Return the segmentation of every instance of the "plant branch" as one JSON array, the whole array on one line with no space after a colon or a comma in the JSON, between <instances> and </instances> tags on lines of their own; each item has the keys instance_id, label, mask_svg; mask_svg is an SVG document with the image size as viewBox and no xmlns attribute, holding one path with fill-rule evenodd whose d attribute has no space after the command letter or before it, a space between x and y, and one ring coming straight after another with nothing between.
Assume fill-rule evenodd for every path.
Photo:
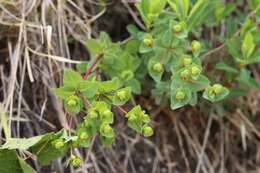
<instances>
[{"instance_id":1,"label":"plant branch","mask_svg":"<svg viewBox=\"0 0 260 173\"><path fill-rule=\"evenodd\" d=\"M102 58L104 54L98 54L94 60L94 61L87 70L84 76L83 75L83 80L87 80L87 79L92 72L95 67L101 59Z\"/></svg>"}]
</instances>

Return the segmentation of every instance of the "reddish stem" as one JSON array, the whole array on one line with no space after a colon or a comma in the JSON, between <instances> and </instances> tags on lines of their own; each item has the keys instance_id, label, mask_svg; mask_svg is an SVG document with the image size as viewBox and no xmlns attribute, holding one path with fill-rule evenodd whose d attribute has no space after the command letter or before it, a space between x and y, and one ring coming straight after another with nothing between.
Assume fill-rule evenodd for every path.
<instances>
[{"instance_id":1,"label":"reddish stem","mask_svg":"<svg viewBox=\"0 0 260 173\"><path fill-rule=\"evenodd\" d=\"M91 65L87 70L84 76L83 75L83 80L87 80L87 79L92 72L94 68L103 56L103 54L98 54L95 59L93 63L92 65L91 63Z\"/></svg>"}]
</instances>

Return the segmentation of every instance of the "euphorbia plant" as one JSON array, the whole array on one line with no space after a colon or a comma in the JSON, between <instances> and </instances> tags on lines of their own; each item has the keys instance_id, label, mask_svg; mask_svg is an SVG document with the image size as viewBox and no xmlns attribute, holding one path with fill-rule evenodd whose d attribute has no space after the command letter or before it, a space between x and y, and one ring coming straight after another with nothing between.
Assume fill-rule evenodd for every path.
<instances>
[{"instance_id":1,"label":"euphorbia plant","mask_svg":"<svg viewBox=\"0 0 260 173\"><path fill-rule=\"evenodd\" d=\"M209 47L209 43L200 37L201 33L200 26L208 21L209 14L216 14L209 16L215 19L212 25L216 25L234 10L234 4L224 5L220 0L199 0L195 1L185 0L143 0L135 5L145 25L145 30L139 30L135 25L129 25L128 29L131 37L121 42L112 42L107 33L101 32L99 38L87 40L86 45L91 55L91 59L77 66L77 70L65 69L63 85L53 91L63 102L66 113L72 118L82 114L85 118L73 129L63 129L57 133L51 133L38 137L26 139L25 146L20 139L10 138L1 149L30 149L37 157L39 162L44 165L48 164L54 159L66 154L68 150L72 151L73 148L89 148L98 136L103 145L112 145L116 137L116 133L113 126L116 121L116 114L119 110L125 117L129 128L146 137L153 136L153 130L150 124L150 116L138 105L128 103L134 96L142 93L142 88L152 88L151 93L157 104L167 103L173 111L187 105L197 106L199 96L211 102L219 102L228 96L230 92L224 85L232 86L231 83L235 78L239 86L244 89L244 85L258 87L260 86L250 75L246 69L246 65L260 61L257 44L260 40L253 37L258 34L255 23L249 16L238 34L226 39L220 48L227 46L230 54L234 59L216 64L216 69L225 71L228 79L223 80L207 77L203 59ZM76 168L82 164L81 158L72 153L68 162ZM252 5L255 14L259 14L259 6ZM127 111L122 107L127 104ZM239 68L232 67L235 63ZM223 85L218 83L224 81ZM15 159L16 154L12 153Z\"/></svg>"}]
</instances>

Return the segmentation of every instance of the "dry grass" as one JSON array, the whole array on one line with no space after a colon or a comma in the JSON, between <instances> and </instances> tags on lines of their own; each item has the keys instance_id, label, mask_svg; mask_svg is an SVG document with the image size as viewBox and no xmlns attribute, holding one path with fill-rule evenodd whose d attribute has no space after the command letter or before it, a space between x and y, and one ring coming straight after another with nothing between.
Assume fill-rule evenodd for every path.
<instances>
[{"instance_id":1,"label":"dry grass","mask_svg":"<svg viewBox=\"0 0 260 173\"><path fill-rule=\"evenodd\" d=\"M0 99L4 109L0 111L8 113L9 125L12 137L29 137L52 131L56 131L63 127L68 129L68 122L61 103L52 93L51 89L60 86L64 67L73 67L77 63L88 58L88 54L84 46L84 41L93 36L97 36L100 29L97 19L109 10L120 12L128 21L130 16L141 28L142 25L135 14L131 5L125 0L114 3L103 10L97 5L95 0L80 0L76 1L70 0L59 0L55 1L49 0L1 0L0 5ZM118 122L116 126L118 137L115 145L110 148L104 148L95 141L89 150L75 150L85 161L83 167L78 169L65 168L65 158L55 161L50 167L40 167L34 160L30 163L40 172L48 172L55 171L61 173L65 172L122 173L219 173L260 173L260 120L259 116L260 110L259 105L260 91L253 91L246 99L235 100L240 108L228 113L222 118L214 114L204 115L199 113L198 109L188 108L176 112L153 105L153 101L145 98L138 98L138 102L148 109L153 117L156 134L153 138L145 139L133 133L126 128L124 120L118 115ZM260 80L259 73L260 71L256 65L252 70L255 76ZM0 142L5 142L4 138L0 135Z\"/></svg>"}]
</instances>

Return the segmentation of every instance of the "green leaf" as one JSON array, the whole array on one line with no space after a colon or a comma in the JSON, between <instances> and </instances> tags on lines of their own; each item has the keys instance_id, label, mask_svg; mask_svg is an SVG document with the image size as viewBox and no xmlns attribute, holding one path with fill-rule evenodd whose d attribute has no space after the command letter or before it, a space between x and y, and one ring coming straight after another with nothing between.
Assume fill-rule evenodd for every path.
<instances>
[{"instance_id":1,"label":"green leaf","mask_svg":"<svg viewBox=\"0 0 260 173\"><path fill-rule=\"evenodd\" d=\"M119 79L117 78L113 78L112 80L103 82L98 86L98 91L101 93L106 93L114 91L121 87L121 83Z\"/></svg>"},{"instance_id":2,"label":"green leaf","mask_svg":"<svg viewBox=\"0 0 260 173\"><path fill-rule=\"evenodd\" d=\"M170 88L170 80L166 82L164 82L156 83L155 89L152 90L152 94L155 99L156 104L161 105L163 105L163 103L167 102L166 104L168 105L168 100L164 98L167 98L168 96L168 95Z\"/></svg>"},{"instance_id":3,"label":"green leaf","mask_svg":"<svg viewBox=\"0 0 260 173\"><path fill-rule=\"evenodd\" d=\"M5 150L0 149L0 172L3 173L27 173L22 170L20 165L15 150L9 150L5 149Z\"/></svg>"},{"instance_id":4,"label":"green leaf","mask_svg":"<svg viewBox=\"0 0 260 173\"><path fill-rule=\"evenodd\" d=\"M171 92L171 109L174 110L184 106L184 105L188 104L191 98L191 90L190 90L187 88L176 88L178 89L173 89Z\"/></svg>"},{"instance_id":5,"label":"green leaf","mask_svg":"<svg viewBox=\"0 0 260 173\"><path fill-rule=\"evenodd\" d=\"M251 64L260 62L260 51L255 51L249 59L248 58L247 64Z\"/></svg>"},{"instance_id":6,"label":"green leaf","mask_svg":"<svg viewBox=\"0 0 260 173\"><path fill-rule=\"evenodd\" d=\"M24 173L36 173L36 171L22 159L20 158L18 158L21 168L22 169Z\"/></svg>"},{"instance_id":7,"label":"green leaf","mask_svg":"<svg viewBox=\"0 0 260 173\"><path fill-rule=\"evenodd\" d=\"M193 92L195 92L203 90L207 87L208 87L210 83L209 79L205 76L203 75L199 75L196 80L192 80L192 79L185 81L181 79L180 74L177 73L173 75L172 80L171 89L177 88L182 86L183 87L188 88Z\"/></svg>"},{"instance_id":8,"label":"green leaf","mask_svg":"<svg viewBox=\"0 0 260 173\"><path fill-rule=\"evenodd\" d=\"M200 26L202 23L206 22L206 20L213 12L214 14L215 5L216 5L218 1L214 0L198 0L191 10L190 12L186 23L188 24L188 30L191 30L195 28L196 27Z\"/></svg>"},{"instance_id":9,"label":"green leaf","mask_svg":"<svg viewBox=\"0 0 260 173\"><path fill-rule=\"evenodd\" d=\"M138 38L138 34L140 31L139 30L135 25L131 24L127 26L127 30L131 35L132 36L136 39Z\"/></svg>"},{"instance_id":10,"label":"green leaf","mask_svg":"<svg viewBox=\"0 0 260 173\"><path fill-rule=\"evenodd\" d=\"M16 149L26 150L28 149L40 141L45 135L40 135L42 136L37 136L29 138L11 138L0 148L3 149L11 149L9 150Z\"/></svg>"},{"instance_id":11,"label":"green leaf","mask_svg":"<svg viewBox=\"0 0 260 173\"><path fill-rule=\"evenodd\" d=\"M102 53L103 49L103 47L99 40L93 39L88 39L86 42L86 46L91 53L94 54L98 54Z\"/></svg>"},{"instance_id":12,"label":"green leaf","mask_svg":"<svg viewBox=\"0 0 260 173\"><path fill-rule=\"evenodd\" d=\"M63 84L64 82L64 87L68 87L70 88L77 89L78 84L82 81L83 81L82 77L79 73L69 69L66 69L64 75Z\"/></svg>"},{"instance_id":13,"label":"green leaf","mask_svg":"<svg viewBox=\"0 0 260 173\"><path fill-rule=\"evenodd\" d=\"M157 61L153 58L154 59L150 59L148 63L148 71L150 75L156 82L160 82L163 74L164 72L164 68L162 63L161 65L161 63Z\"/></svg>"},{"instance_id":14,"label":"green leaf","mask_svg":"<svg viewBox=\"0 0 260 173\"><path fill-rule=\"evenodd\" d=\"M83 100L79 97L75 95L71 95L71 96L67 98L64 102L64 106L66 111L73 114L76 114L80 112L84 105Z\"/></svg>"},{"instance_id":15,"label":"green leaf","mask_svg":"<svg viewBox=\"0 0 260 173\"><path fill-rule=\"evenodd\" d=\"M123 105L127 102L128 102L131 97L131 89L130 87L126 87L126 88L121 89L117 91L113 97L112 102L115 105Z\"/></svg>"},{"instance_id":16,"label":"green leaf","mask_svg":"<svg viewBox=\"0 0 260 173\"><path fill-rule=\"evenodd\" d=\"M142 114L142 110L140 106L138 106L140 105L136 106L129 111L126 115L126 116L128 119L128 126L132 129L141 134L142 132L142 131L143 124L141 116Z\"/></svg>"},{"instance_id":17,"label":"green leaf","mask_svg":"<svg viewBox=\"0 0 260 173\"><path fill-rule=\"evenodd\" d=\"M238 82L244 86L251 88L259 89L260 87L259 81L258 83L253 77L252 79L250 72L248 70L244 69L242 69L239 74L237 78Z\"/></svg>"},{"instance_id":18,"label":"green leaf","mask_svg":"<svg viewBox=\"0 0 260 173\"><path fill-rule=\"evenodd\" d=\"M256 45L255 45L253 36L249 31L245 36L245 37L242 44L242 50L244 57L248 59L252 54L254 50Z\"/></svg>"},{"instance_id":19,"label":"green leaf","mask_svg":"<svg viewBox=\"0 0 260 173\"><path fill-rule=\"evenodd\" d=\"M237 70L237 69L230 66L223 62L219 62L221 63L217 63L215 67L216 69L226 71L224 72L235 73L236 74L240 72Z\"/></svg>"},{"instance_id":20,"label":"green leaf","mask_svg":"<svg viewBox=\"0 0 260 173\"><path fill-rule=\"evenodd\" d=\"M82 123L78 125L76 130L77 136L77 140L76 138L77 143L80 147L89 148L91 146L92 140L92 135L90 131L84 126L84 123ZM82 136L83 135L85 136Z\"/></svg>"},{"instance_id":21,"label":"green leaf","mask_svg":"<svg viewBox=\"0 0 260 173\"><path fill-rule=\"evenodd\" d=\"M150 28L152 21L148 19L148 15L147 17L149 10L149 0L142 0L141 2L137 3L136 2L136 7L138 10L142 18L142 19L144 22L147 28Z\"/></svg>"},{"instance_id":22,"label":"green leaf","mask_svg":"<svg viewBox=\"0 0 260 173\"><path fill-rule=\"evenodd\" d=\"M113 129L108 123L105 122L101 124L100 128L100 132L101 136L103 136L107 138L114 138L115 137L115 133Z\"/></svg>"},{"instance_id":23,"label":"green leaf","mask_svg":"<svg viewBox=\"0 0 260 173\"><path fill-rule=\"evenodd\" d=\"M52 144L52 140L53 141L60 138L62 134L62 131L60 131L60 132L56 134L50 133L46 135L36 144L31 148L33 153L37 156L37 160L38 160L40 164L44 166L50 164L51 161L56 159L64 155L67 151L67 146L59 150L55 148Z\"/></svg>"},{"instance_id":24,"label":"green leaf","mask_svg":"<svg viewBox=\"0 0 260 173\"><path fill-rule=\"evenodd\" d=\"M240 50L240 45L242 44L240 39L239 38L235 38L231 40L232 41L227 42L228 49L229 55L230 53L232 57L237 61L239 61L240 58L241 60L241 54L239 50Z\"/></svg>"},{"instance_id":25,"label":"green leaf","mask_svg":"<svg viewBox=\"0 0 260 173\"><path fill-rule=\"evenodd\" d=\"M136 6L141 16L147 27L147 28L151 28L150 27L153 22L161 13L165 7L166 5L166 0L142 0L141 2L137 3L136 2Z\"/></svg>"},{"instance_id":26,"label":"green leaf","mask_svg":"<svg viewBox=\"0 0 260 173\"><path fill-rule=\"evenodd\" d=\"M0 172L3 173L36 173L36 171L27 164L24 160L17 156L16 151L14 150L0 149Z\"/></svg>"},{"instance_id":27,"label":"green leaf","mask_svg":"<svg viewBox=\"0 0 260 173\"><path fill-rule=\"evenodd\" d=\"M192 92L191 95L191 99L190 97L189 103L192 107L193 106L197 105L198 101L198 94L196 92Z\"/></svg>"},{"instance_id":28,"label":"green leaf","mask_svg":"<svg viewBox=\"0 0 260 173\"><path fill-rule=\"evenodd\" d=\"M101 141L102 145L107 146L108 146L112 145L115 140L115 137L110 138L104 137L106 136L101 136Z\"/></svg>"},{"instance_id":29,"label":"green leaf","mask_svg":"<svg viewBox=\"0 0 260 173\"><path fill-rule=\"evenodd\" d=\"M234 3L230 3L225 5L221 2L220 2L218 3L217 3L215 11L215 16L218 21L221 21L223 19L227 16L228 16L236 9L236 5Z\"/></svg>"},{"instance_id":30,"label":"green leaf","mask_svg":"<svg viewBox=\"0 0 260 173\"><path fill-rule=\"evenodd\" d=\"M257 28L254 21L249 17L245 20L245 21L242 27L240 32L240 36L243 38L245 38L246 34L252 32L256 30Z\"/></svg>"},{"instance_id":31,"label":"green leaf","mask_svg":"<svg viewBox=\"0 0 260 173\"><path fill-rule=\"evenodd\" d=\"M79 91L87 98L90 99L94 97L98 91L100 84L100 82L94 81L83 81L79 83L78 86Z\"/></svg>"},{"instance_id":32,"label":"green leaf","mask_svg":"<svg viewBox=\"0 0 260 173\"><path fill-rule=\"evenodd\" d=\"M178 17L179 15L179 19L183 21L185 20L188 14L189 10L190 0L167 0L170 5L175 12L176 10Z\"/></svg>"},{"instance_id":33,"label":"green leaf","mask_svg":"<svg viewBox=\"0 0 260 173\"><path fill-rule=\"evenodd\" d=\"M92 118L88 115L85 119L84 122L86 128L88 132L91 136L95 136L97 133L99 128L100 120L99 122L98 118Z\"/></svg>"},{"instance_id":34,"label":"green leaf","mask_svg":"<svg viewBox=\"0 0 260 173\"><path fill-rule=\"evenodd\" d=\"M225 87L219 84L215 84L215 85L207 87L203 94L203 98L204 98L212 102L215 102L223 100L223 99L229 95L229 90Z\"/></svg>"},{"instance_id":35,"label":"green leaf","mask_svg":"<svg viewBox=\"0 0 260 173\"><path fill-rule=\"evenodd\" d=\"M53 90L54 94L58 97L62 99L65 99L72 95L74 95L75 91L75 90L69 87L59 87L61 88L57 88Z\"/></svg>"},{"instance_id":36,"label":"green leaf","mask_svg":"<svg viewBox=\"0 0 260 173\"><path fill-rule=\"evenodd\" d=\"M149 13L156 14L158 17L159 15L164 9L166 5L166 2L168 1L164 0L153 0L148 2L150 2L149 12L148 15Z\"/></svg>"},{"instance_id":37,"label":"green leaf","mask_svg":"<svg viewBox=\"0 0 260 173\"><path fill-rule=\"evenodd\" d=\"M139 80L132 78L134 79L130 79L128 82L127 80L125 85L131 87L131 91L136 94L140 94L141 92L141 85L140 81L137 81Z\"/></svg>"}]
</instances>

